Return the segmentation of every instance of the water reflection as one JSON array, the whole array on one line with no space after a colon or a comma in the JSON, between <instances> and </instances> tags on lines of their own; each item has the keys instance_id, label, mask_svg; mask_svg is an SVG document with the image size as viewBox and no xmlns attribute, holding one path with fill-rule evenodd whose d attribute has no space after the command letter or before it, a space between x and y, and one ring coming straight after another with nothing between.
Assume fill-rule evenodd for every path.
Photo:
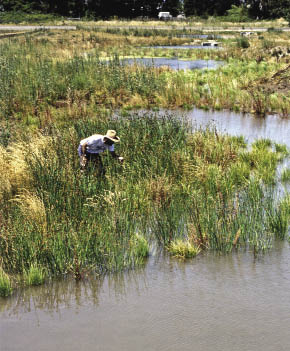
<instances>
[{"instance_id":1,"label":"water reflection","mask_svg":"<svg viewBox=\"0 0 290 351\"><path fill-rule=\"evenodd\" d=\"M17 316L34 311L43 310L50 314L58 313L63 309L78 308L85 304L89 301L95 305L98 305L98 296L103 283L103 279L99 277L90 276L90 279L86 279L80 283L72 279L52 280L54 281L38 287L32 287L19 291L13 296L11 298L5 299L5 302L0 300L0 312L7 312L7 316Z\"/></svg>"},{"instance_id":2,"label":"water reflection","mask_svg":"<svg viewBox=\"0 0 290 351\"><path fill-rule=\"evenodd\" d=\"M6 317L13 316L20 316L27 313L41 311L45 311L51 315L60 313L63 309L68 309L77 311L89 304L98 307L100 294L105 291L111 296L118 300L122 299L126 296L128 289L132 289L133 285L136 291L141 291L146 285L145 267L125 272L112 274L108 274L106 277L98 276L91 274L83 280L79 282L74 280L73 278L55 279L50 282L38 287L30 287L16 292L12 297L4 299L0 298L0 312L4 313Z\"/></svg>"}]
</instances>

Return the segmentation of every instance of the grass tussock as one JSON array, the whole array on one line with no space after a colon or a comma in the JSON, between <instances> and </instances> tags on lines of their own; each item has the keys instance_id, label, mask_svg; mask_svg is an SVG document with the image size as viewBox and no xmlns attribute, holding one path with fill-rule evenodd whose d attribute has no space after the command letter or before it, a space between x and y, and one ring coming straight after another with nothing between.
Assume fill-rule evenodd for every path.
<instances>
[{"instance_id":1,"label":"grass tussock","mask_svg":"<svg viewBox=\"0 0 290 351\"><path fill-rule=\"evenodd\" d=\"M13 288L12 289L12 284L9 276L4 272L2 268L0 268L0 297L7 297L12 294Z\"/></svg>"},{"instance_id":2,"label":"grass tussock","mask_svg":"<svg viewBox=\"0 0 290 351\"><path fill-rule=\"evenodd\" d=\"M46 212L44 204L42 200L35 194L30 193L24 190L21 194L18 195L13 199L11 201L15 202L20 210L22 217L32 225L36 225L36 227L40 229L45 233L47 229L47 225Z\"/></svg>"},{"instance_id":3,"label":"grass tussock","mask_svg":"<svg viewBox=\"0 0 290 351\"><path fill-rule=\"evenodd\" d=\"M290 182L290 169L284 169L281 175L281 181L284 182Z\"/></svg>"},{"instance_id":4,"label":"grass tussock","mask_svg":"<svg viewBox=\"0 0 290 351\"><path fill-rule=\"evenodd\" d=\"M147 257L149 256L149 246L148 242L144 236L137 233L136 233L132 239L131 238L132 253L138 258L142 260Z\"/></svg>"},{"instance_id":5,"label":"grass tussock","mask_svg":"<svg viewBox=\"0 0 290 351\"><path fill-rule=\"evenodd\" d=\"M46 278L46 274L44 269L43 268L36 265L32 264L29 268L24 274L24 280L26 285L33 286L42 285L44 282Z\"/></svg>"},{"instance_id":6,"label":"grass tussock","mask_svg":"<svg viewBox=\"0 0 290 351\"><path fill-rule=\"evenodd\" d=\"M168 247L168 250L171 255L176 257L185 259L186 258L192 258L196 256L201 250L189 241L185 241L180 239L178 239L171 242Z\"/></svg>"}]
</instances>

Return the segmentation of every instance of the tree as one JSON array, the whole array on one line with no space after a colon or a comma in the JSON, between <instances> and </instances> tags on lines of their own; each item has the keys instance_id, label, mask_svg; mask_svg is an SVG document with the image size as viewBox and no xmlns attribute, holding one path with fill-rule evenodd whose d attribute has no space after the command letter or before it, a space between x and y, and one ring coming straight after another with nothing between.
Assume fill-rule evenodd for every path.
<instances>
[{"instance_id":1,"label":"tree","mask_svg":"<svg viewBox=\"0 0 290 351\"><path fill-rule=\"evenodd\" d=\"M170 12L172 16L176 17L181 11L181 1L179 0L165 0L162 5L162 11L166 11Z\"/></svg>"},{"instance_id":2,"label":"tree","mask_svg":"<svg viewBox=\"0 0 290 351\"><path fill-rule=\"evenodd\" d=\"M229 10L230 9L232 5L237 5L237 6L241 4L241 0L225 0L221 1L211 0L202 0L204 1L196 0L184 0L184 11L186 15L187 16L198 15L196 16L209 15L225 15L228 9Z\"/></svg>"},{"instance_id":3,"label":"tree","mask_svg":"<svg viewBox=\"0 0 290 351\"><path fill-rule=\"evenodd\" d=\"M285 19L290 12L290 0L247 0L246 3L248 6L250 15L254 18L274 18L285 17Z\"/></svg>"}]
</instances>

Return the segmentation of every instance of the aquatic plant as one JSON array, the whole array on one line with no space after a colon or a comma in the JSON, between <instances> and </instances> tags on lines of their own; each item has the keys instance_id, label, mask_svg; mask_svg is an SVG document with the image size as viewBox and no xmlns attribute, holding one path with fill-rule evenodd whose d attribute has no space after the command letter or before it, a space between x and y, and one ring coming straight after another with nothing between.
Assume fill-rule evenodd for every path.
<instances>
[{"instance_id":1,"label":"aquatic plant","mask_svg":"<svg viewBox=\"0 0 290 351\"><path fill-rule=\"evenodd\" d=\"M193 246L205 250L215 250L229 252L240 247L255 247L255 252L270 248L277 232L277 215L284 216L284 210L275 206L271 184L275 179L275 171L281 158L281 148L272 149L267 142L259 142L247 150L244 138L218 134L214 129L192 131L190 126L177 116L148 113L144 115L133 112L124 116L105 117L101 114L84 120L72 120L69 128L51 129L48 136L42 135L38 145L33 135L15 141L3 150L4 160L8 151L6 169L13 172L16 158L21 160L21 176L16 177L17 181L13 181L13 191L7 190L4 201L0 202L1 217L0 246L1 266L10 275L18 275L36 283L43 280L42 272L48 275L71 274L77 279L82 279L90 270L100 274L129 268L143 263L148 251L148 245L153 241L163 248L169 247L171 243L188 237ZM106 176L99 179L91 168L85 176L79 170L77 150L79 140L97 132L101 133L112 128L117 130L122 142L118 147L125 160L124 164L115 163L104 154L103 161L107 171ZM14 144L17 156L13 157Z\"/></svg>"},{"instance_id":2,"label":"aquatic plant","mask_svg":"<svg viewBox=\"0 0 290 351\"><path fill-rule=\"evenodd\" d=\"M131 251L134 256L136 256L137 260L139 257L141 260L149 256L149 246L148 242L145 237L137 233L136 233L132 239L131 240Z\"/></svg>"},{"instance_id":3,"label":"aquatic plant","mask_svg":"<svg viewBox=\"0 0 290 351\"><path fill-rule=\"evenodd\" d=\"M290 169L288 168L289 169L284 169L281 175L281 181L284 182L289 182L290 180Z\"/></svg>"},{"instance_id":4,"label":"aquatic plant","mask_svg":"<svg viewBox=\"0 0 290 351\"><path fill-rule=\"evenodd\" d=\"M171 241L168 247L168 250L171 255L176 257L183 258L192 258L196 256L200 251L200 249L192 244L189 240L185 240L177 239L178 240Z\"/></svg>"},{"instance_id":5,"label":"aquatic plant","mask_svg":"<svg viewBox=\"0 0 290 351\"><path fill-rule=\"evenodd\" d=\"M288 193L281 201L279 205L272 213L269 218L270 220L270 226L276 237L280 239L284 239L288 234L289 227L290 223L290 196Z\"/></svg>"},{"instance_id":6,"label":"aquatic plant","mask_svg":"<svg viewBox=\"0 0 290 351\"><path fill-rule=\"evenodd\" d=\"M9 276L4 272L2 268L0 268L0 297L6 297L10 295L11 295L12 291L13 291L11 281Z\"/></svg>"},{"instance_id":7,"label":"aquatic plant","mask_svg":"<svg viewBox=\"0 0 290 351\"><path fill-rule=\"evenodd\" d=\"M99 106L112 107L139 107L157 106L168 107L197 106L205 108L230 109L241 111L251 111L260 115L275 111L284 116L289 115L290 108L286 90L273 94L262 88L276 73L285 69L284 64L271 61L257 62L258 48L254 48L245 58L242 49L229 47L225 50L178 50L174 52L179 58L225 60L227 64L216 71L197 71L175 72L168 69L136 65L130 66L124 64L123 57L172 57L172 50L157 48L140 48L140 42L126 44L126 37L101 37L104 33L93 34L84 30L76 33L74 51L69 46L69 34L65 33L61 38L57 34L44 32L24 39L19 38L9 42L1 41L0 68L1 79L0 96L0 120L5 120L7 116L11 116L24 128L30 130L45 129L57 122L63 124L77 118L87 118L89 111L96 111ZM115 44L121 42L121 47ZM148 36L147 41L153 38Z\"/></svg>"},{"instance_id":8,"label":"aquatic plant","mask_svg":"<svg viewBox=\"0 0 290 351\"><path fill-rule=\"evenodd\" d=\"M31 265L28 270L24 272L24 280L27 285L32 285L34 286L43 284L45 280L46 276L45 269L36 264L31 264Z\"/></svg>"}]
</instances>

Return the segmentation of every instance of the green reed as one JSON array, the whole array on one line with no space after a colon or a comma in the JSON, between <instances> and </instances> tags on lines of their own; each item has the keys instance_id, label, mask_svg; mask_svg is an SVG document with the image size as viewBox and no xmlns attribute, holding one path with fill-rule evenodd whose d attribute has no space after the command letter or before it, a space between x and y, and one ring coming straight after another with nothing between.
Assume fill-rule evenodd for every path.
<instances>
[{"instance_id":1,"label":"green reed","mask_svg":"<svg viewBox=\"0 0 290 351\"><path fill-rule=\"evenodd\" d=\"M10 296L13 290L11 280L8 274L6 274L0 267L0 297L5 297Z\"/></svg>"},{"instance_id":2,"label":"green reed","mask_svg":"<svg viewBox=\"0 0 290 351\"><path fill-rule=\"evenodd\" d=\"M132 50L127 47L122 49L114 48L106 52L107 57L105 61L102 49L96 49L92 52L75 54L71 52L71 58L63 59L61 55L54 57L53 52L60 49L62 44L41 40L37 36L20 40L16 39L1 43L0 60L1 85L0 90L0 118L16 120L31 129L43 128L57 120L65 123L67 113L63 111L64 107L69 108L70 118L75 119L78 114L85 114L87 109L96 110L96 106L117 107L146 107L151 106L174 107L195 105L202 108L231 109L238 111L249 111L262 115L269 112L276 111L286 117L289 113L289 100L284 93L268 93L259 89L256 82L271 77L278 69L283 68L283 64L272 62L257 62L254 58L234 59L228 55L228 50L207 50L175 51L178 57L197 59L210 59L225 60L227 64L217 70L176 72L167 69L124 64L120 55L132 54L136 57L144 55L173 57L172 50L145 48Z\"/></svg>"},{"instance_id":3,"label":"green reed","mask_svg":"<svg viewBox=\"0 0 290 351\"><path fill-rule=\"evenodd\" d=\"M142 263L148 254L150 241L156 241L164 248L170 247L170 243L179 240L190 243L196 248L203 250L209 249L227 252L239 247L254 247L255 251L269 248L276 237L284 237L286 225L284 220L289 213L274 205L273 192L265 175L270 166L276 168L282 157L275 157L279 153L261 141L247 151L243 138L220 135L213 130L191 132L189 127L176 117L152 114L140 116L136 114L126 117L106 118L92 118L87 121L74 121L68 129L50 131L50 142L42 149L34 142L31 148L27 138L23 138L23 157L26 163L30 181L26 193L20 187L14 189L19 195L11 201L2 201L0 205L4 223L0 233L1 264L6 273L37 277L30 280L32 285L42 280L41 271L49 275L72 273L79 280L91 270L100 273L122 270ZM122 166L104 154L104 164L107 170L106 176L100 179L91 168L84 176L79 170L77 150L79 140L97 132L103 133L110 128L117 129L122 142L116 147L126 160ZM283 215L283 226L278 227L277 222ZM263 146L258 153L259 145Z\"/></svg>"}]
</instances>

